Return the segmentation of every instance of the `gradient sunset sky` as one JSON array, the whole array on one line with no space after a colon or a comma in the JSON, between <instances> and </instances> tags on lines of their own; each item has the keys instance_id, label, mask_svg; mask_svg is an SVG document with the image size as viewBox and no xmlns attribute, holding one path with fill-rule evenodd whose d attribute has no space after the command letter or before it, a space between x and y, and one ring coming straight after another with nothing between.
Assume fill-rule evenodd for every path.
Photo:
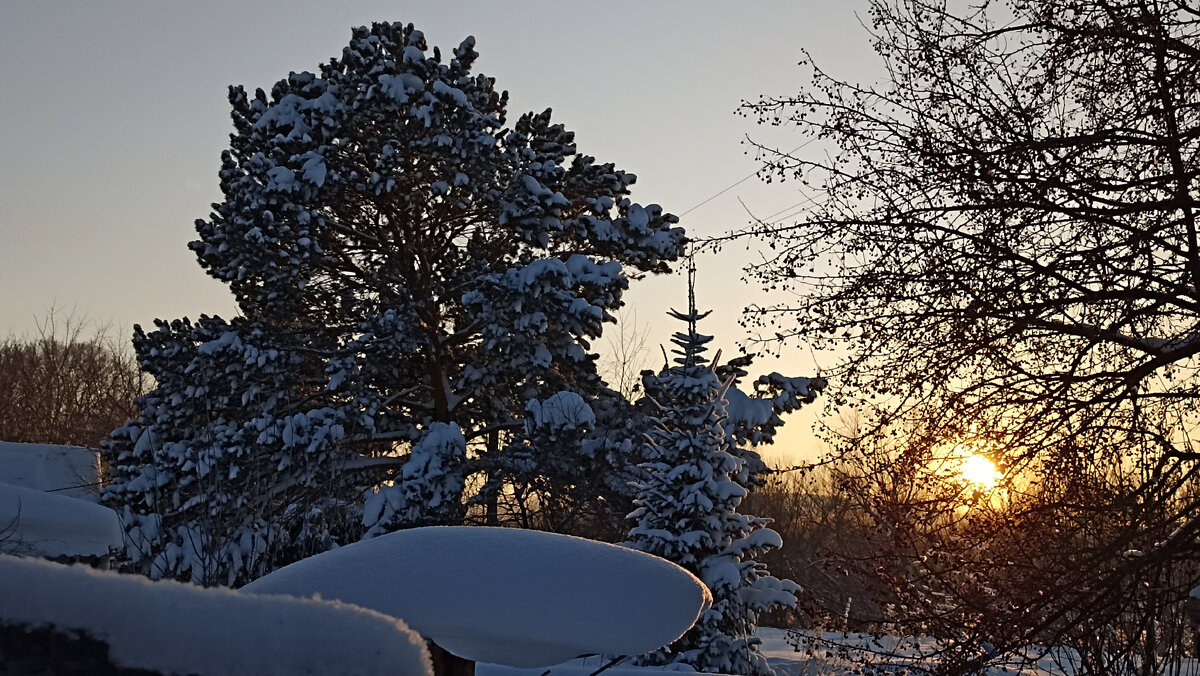
<instances>
[{"instance_id":1,"label":"gradient sunset sky","mask_svg":"<svg viewBox=\"0 0 1200 676\"><path fill-rule=\"evenodd\" d=\"M826 70L854 80L873 80L879 70L867 41L865 1L669 2L233 2L98 2L4 1L0 11L0 334L31 335L50 306L64 309L126 336L134 323L151 324L153 319L236 313L226 287L205 275L186 246L195 236L193 225L220 196L216 172L231 129L225 91L231 83L267 89L290 71L315 70L347 44L350 27L384 19L412 22L445 52L472 34L481 55L475 66L510 92L509 121L525 111L553 107L555 119L576 132L579 151L638 174L634 201L659 204L679 215L692 236L714 235L746 224L749 218L739 199L757 216L776 214L805 199L796 184L763 184L753 177L695 210L698 204L753 173L759 164L742 141L748 135L788 151L806 141L793 129L764 129L733 113L741 100L795 92L806 77L796 64L806 48ZM729 356L746 335L736 322L741 309L750 299L771 299L739 281L741 265L761 248L750 242L699 258L697 304L715 311L701 326ZM670 307L686 307L686 281L679 275L635 283L627 297L640 322L652 326L650 367L662 362L657 348L677 326L663 314ZM762 359L756 370L813 376L821 365L806 349L796 347L780 359ZM812 453L806 422L796 420L771 458Z\"/></svg>"}]
</instances>

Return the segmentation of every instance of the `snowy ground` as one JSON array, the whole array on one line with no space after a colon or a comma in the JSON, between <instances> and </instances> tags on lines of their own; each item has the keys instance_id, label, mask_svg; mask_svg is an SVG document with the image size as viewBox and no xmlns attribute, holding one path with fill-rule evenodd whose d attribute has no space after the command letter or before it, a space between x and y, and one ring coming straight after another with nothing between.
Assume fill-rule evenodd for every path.
<instances>
[{"instance_id":1,"label":"snowy ground","mask_svg":"<svg viewBox=\"0 0 1200 676\"><path fill-rule=\"evenodd\" d=\"M865 657L873 656L878 674L906 673L915 676L926 673L915 665L914 655L935 652L931 640L905 637L834 633L808 634L808 641L798 650L786 641L786 631L761 627L759 634L763 639L763 650L778 676L829 676L865 672L861 670ZM985 670L980 676L1071 676L1076 673L1074 653L1064 649L1032 649ZM1179 676L1200 676L1200 660L1188 659L1164 672ZM890 668L878 669L887 664Z\"/></svg>"},{"instance_id":2,"label":"snowy ground","mask_svg":"<svg viewBox=\"0 0 1200 676\"><path fill-rule=\"evenodd\" d=\"M861 634L824 633L799 651L786 641L786 630L762 627L757 633L763 641L761 649L778 676L837 676L872 673L863 669L862 658L871 653L891 653L891 657L877 657L875 673L881 676L896 674L919 676L927 672L913 667L912 657L921 649L929 650L931 646L928 641L898 637L877 637ZM988 669L980 676L1072 676L1074 672L1069 651L1061 650L1031 652L1021 663L1015 661ZM607 662L599 657L573 660L550 669L549 676L588 676ZM482 663L477 669L477 676L543 676L547 669L519 669ZM625 662L603 672L608 676L649 676L655 673L663 673L664 669L631 667ZM1185 660L1176 670L1165 672L1177 676L1200 676L1200 660Z\"/></svg>"},{"instance_id":3,"label":"snowy ground","mask_svg":"<svg viewBox=\"0 0 1200 676\"><path fill-rule=\"evenodd\" d=\"M851 673L856 665L829 655L807 655L794 649L785 639L786 630L762 627L757 633L764 642L759 646L778 676L831 676ZM606 664L609 660L594 657L574 660L549 669L550 676L588 676ZM546 673L547 669L520 669L488 664L479 664L476 671L477 676L541 676ZM671 670L661 668L646 668L632 667L625 661L603 672L607 676L646 676Z\"/></svg>"}]
</instances>

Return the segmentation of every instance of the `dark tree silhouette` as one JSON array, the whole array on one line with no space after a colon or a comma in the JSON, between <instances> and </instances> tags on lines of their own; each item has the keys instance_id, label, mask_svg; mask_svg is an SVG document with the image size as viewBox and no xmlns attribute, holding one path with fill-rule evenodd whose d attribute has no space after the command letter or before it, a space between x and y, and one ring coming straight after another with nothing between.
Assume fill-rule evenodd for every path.
<instances>
[{"instance_id":1,"label":"dark tree silhouette","mask_svg":"<svg viewBox=\"0 0 1200 676\"><path fill-rule=\"evenodd\" d=\"M1194 499L1200 449L1192 443L1200 392L1200 245L1197 232L1197 174L1200 164L1200 5L1156 0L1014 0L973 5L920 0L879 1L870 6L872 44L887 70L881 85L844 83L810 62L811 82L799 95L747 101L742 111L768 125L793 125L828 151L806 155L773 153L762 171L767 179L797 179L811 204L798 222L756 223L749 229L767 240L776 255L749 270L750 276L791 295L789 302L748 309L747 319L779 348L795 339L849 354L829 374L835 401L864 413L866 425L840 445L854 468L844 480L875 517L897 566L880 566L902 586L926 589L896 607L962 646L965 664L978 659L984 639L998 651L1035 640L1085 639L1088 632L1118 626L1138 611L1121 649L1133 650L1195 580L1194 557L1200 529L1200 502ZM964 443L993 458L1004 472L1005 509L977 508L964 517L962 484L930 477L929 467Z\"/></svg>"},{"instance_id":2,"label":"dark tree silhouette","mask_svg":"<svg viewBox=\"0 0 1200 676\"><path fill-rule=\"evenodd\" d=\"M0 441L65 445L96 448L111 432L136 414L134 399L146 391L150 380L141 372L132 350L109 338L104 329L87 333L87 322L51 309L39 324L36 336L29 338L8 337L0 341L0 430Z\"/></svg>"}]
</instances>

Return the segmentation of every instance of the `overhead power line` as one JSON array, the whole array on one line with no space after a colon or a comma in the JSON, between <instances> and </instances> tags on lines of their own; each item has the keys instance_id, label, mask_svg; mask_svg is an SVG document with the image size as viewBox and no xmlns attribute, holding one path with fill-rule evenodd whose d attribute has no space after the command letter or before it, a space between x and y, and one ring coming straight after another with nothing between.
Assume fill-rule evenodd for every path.
<instances>
[{"instance_id":1,"label":"overhead power line","mask_svg":"<svg viewBox=\"0 0 1200 676\"><path fill-rule=\"evenodd\" d=\"M756 176L757 174L757 170L747 176L734 183L722 190L704 200L698 204L680 214L681 217L686 215L724 194L735 187Z\"/></svg>"},{"instance_id":2,"label":"overhead power line","mask_svg":"<svg viewBox=\"0 0 1200 676\"><path fill-rule=\"evenodd\" d=\"M756 170L725 188L705 199L699 203L679 214L680 217L684 216L701 207L731 190L741 184L758 175L758 170ZM817 137L814 137L805 142L793 149L783 154L790 155L805 147L815 141Z\"/></svg>"}]
</instances>

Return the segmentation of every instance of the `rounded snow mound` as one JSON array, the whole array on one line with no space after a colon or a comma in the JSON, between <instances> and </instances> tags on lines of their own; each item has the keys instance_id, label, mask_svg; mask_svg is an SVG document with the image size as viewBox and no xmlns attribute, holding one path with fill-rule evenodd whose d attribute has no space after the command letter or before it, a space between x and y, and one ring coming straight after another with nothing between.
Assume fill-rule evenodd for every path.
<instances>
[{"instance_id":1,"label":"rounded snow mound","mask_svg":"<svg viewBox=\"0 0 1200 676\"><path fill-rule=\"evenodd\" d=\"M105 556L124 547L124 531L117 513L107 507L75 497L10 484L0 481L0 531L9 531L0 542L0 551L38 556Z\"/></svg>"},{"instance_id":2,"label":"rounded snow mound","mask_svg":"<svg viewBox=\"0 0 1200 676\"><path fill-rule=\"evenodd\" d=\"M66 634L79 632L108 646L108 659L117 666L177 674L195 674L200 676L345 675L397 674L405 676L428 676L432 673L423 640L396 618L346 604L280 597L255 597L226 589L206 588L47 562L0 555L0 627L48 628Z\"/></svg>"},{"instance_id":3,"label":"rounded snow mound","mask_svg":"<svg viewBox=\"0 0 1200 676\"><path fill-rule=\"evenodd\" d=\"M519 667L550 666L585 653L632 655L648 652L680 637L712 603L708 588L691 573L669 561L627 548L565 535L516 529L481 527L428 527L397 532L323 553L280 569L241 588L247 592L336 599L402 619L408 626L455 655L472 660Z\"/></svg>"}]
</instances>

